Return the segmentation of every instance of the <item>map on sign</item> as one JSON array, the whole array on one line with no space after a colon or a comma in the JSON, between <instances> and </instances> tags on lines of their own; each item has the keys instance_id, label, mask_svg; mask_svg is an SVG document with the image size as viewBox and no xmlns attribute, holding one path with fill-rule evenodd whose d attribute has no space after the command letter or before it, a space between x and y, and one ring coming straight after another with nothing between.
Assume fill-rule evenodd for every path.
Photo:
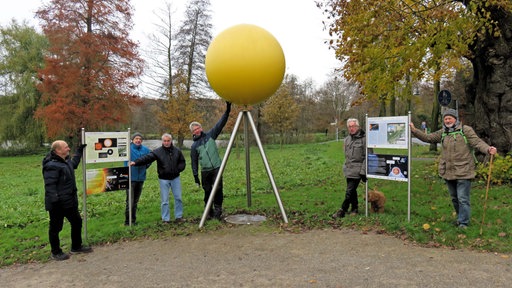
<instances>
[{"instance_id":1,"label":"map on sign","mask_svg":"<svg viewBox=\"0 0 512 288\"><path fill-rule=\"evenodd\" d=\"M367 134L368 148L389 148L408 149L408 116L398 116L396 117L382 117L368 118Z\"/></svg>"},{"instance_id":2,"label":"map on sign","mask_svg":"<svg viewBox=\"0 0 512 288\"><path fill-rule=\"evenodd\" d=\"M102 163L107 162L128 161L128 156L129 134L126 132L85 132L85 142L87 145L85 149L86 153L86 163Z\"/></svg>"}]
</instances>

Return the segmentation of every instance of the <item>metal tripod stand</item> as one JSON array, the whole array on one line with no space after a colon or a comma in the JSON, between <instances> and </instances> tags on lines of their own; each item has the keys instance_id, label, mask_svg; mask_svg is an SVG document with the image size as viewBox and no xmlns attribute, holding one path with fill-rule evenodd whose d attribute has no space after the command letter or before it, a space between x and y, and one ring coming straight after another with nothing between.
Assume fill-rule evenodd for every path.
<instances>
[{"instance_id":1,"label":"metal tripod stand","mask_svg":"<svg viewBox=\"0 0 512 288\"><path fill-rule=\"evenodd\" d=\"M259 136L251 114L246 110L244 110L239 113L230 139L218 174L213 186L212 191L208 200L199 225L199 228L203 227L205 221L211 208L215 194L227 162L242 119L244 119L244 139L246 163L246 181L248 206L251 206L251 193L250 170L250 154L248 136L248 126L250 124L261 155L278 204L279 205L284 222L289 223L283 206L269 165Z\"/></svg>"}]
</instances>

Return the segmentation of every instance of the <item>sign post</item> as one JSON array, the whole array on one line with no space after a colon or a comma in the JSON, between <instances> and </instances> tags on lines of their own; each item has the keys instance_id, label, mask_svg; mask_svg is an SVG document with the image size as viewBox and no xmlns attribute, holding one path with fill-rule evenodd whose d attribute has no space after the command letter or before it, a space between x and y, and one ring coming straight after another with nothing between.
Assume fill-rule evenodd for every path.
<instances>
[{"instance_id":1,"label":"sign post","mask_svg":"<svg viewBox=\"0 0 512 288\"><path fill-rule=\"evenodd\" d=\"M98 193L129 189L129 200L130 218L131 216L131 178L129 166L106 168L87 169L87 164L122 162L128 163L130 158L130 128L125 132L86 132L82 127L82 143L87 145L84 150L82 157L83 183L83 189L84 239L87 239L87 196Z\"/></svg>"},{"instance_id":2,"label":"sign post","mask_svg":"<svg viewBox=\"0 0 512 288\"><path fill-rule=\"evenodd\" d=\"M395 181L408 182L408 214L407 218L410 222L410 187L411 155L411 146L409 126L411 116L410 111L408 116L380 117L369 117L366 114L366 150L366 164L367 178L382 179ZM381 154L377 154L373 153L373 148L382 148L407 150L407 155ZM368 216L368 204L366 201L366 216ZM366 187L366 197L368 197L368 181Z\"/></svg>"}]
</instances>

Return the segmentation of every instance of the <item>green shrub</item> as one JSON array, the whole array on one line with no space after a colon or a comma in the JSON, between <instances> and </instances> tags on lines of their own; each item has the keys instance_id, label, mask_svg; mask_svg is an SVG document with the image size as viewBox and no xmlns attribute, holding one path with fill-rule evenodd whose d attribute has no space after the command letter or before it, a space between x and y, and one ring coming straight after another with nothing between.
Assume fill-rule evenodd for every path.
<instances>
[{"instance_id":1,"label":"green shrub","mask_svg":"<svg viewBox=\"0 0 512 288\"><path fill-rule=\"evenodd\" d=\"M505 156L495 155L493 160L492 167L490 161L485 163L478 163L476 173L477 171L477 179L480 181L487 181L489 177L489 171L491 172L490 177L490 183L497 185L509 184L512 183L512 156L509 154Z\"/></svg>"}]
</instances>

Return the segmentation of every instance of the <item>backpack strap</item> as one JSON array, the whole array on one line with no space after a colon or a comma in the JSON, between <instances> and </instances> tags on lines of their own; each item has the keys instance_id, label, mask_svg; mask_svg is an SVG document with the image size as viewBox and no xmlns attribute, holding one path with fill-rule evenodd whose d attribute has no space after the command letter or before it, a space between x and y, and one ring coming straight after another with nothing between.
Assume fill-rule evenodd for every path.
<instances>
[{"instance_id":1,"label":"backpack strap","mask_svg":"<svg viewBox=\"0 0 512 288\"><path fill-rule=\"evenodd\" d=\"M458 134L462 135L463 138L466 144L468 144L468 142L463 130L464 129L464 125L462 125L460 130L459 130L452 132L443 132L441 136L441 143L443 143L445 137L449 135L451 135L455 138L457 136L454 136Z\"/></svg>"},{"instance_id":2,"label":"backpack strap","mask_svg":"<svg viewBox=\"0 0 512 288\"><path fill-rule=\"evenodd\" d=\"M464 140L464 141L469 148L476 164L478 161L475 154L473 147L470 146L466 137L463 130L464 129L464 125L462 125L460 130L459 130L452 132L443 132L441 136L441 143L443 143L445 137L449 135L451 135L455 138L457 134L461 134Z\"/></svg>"}]
</instances>

